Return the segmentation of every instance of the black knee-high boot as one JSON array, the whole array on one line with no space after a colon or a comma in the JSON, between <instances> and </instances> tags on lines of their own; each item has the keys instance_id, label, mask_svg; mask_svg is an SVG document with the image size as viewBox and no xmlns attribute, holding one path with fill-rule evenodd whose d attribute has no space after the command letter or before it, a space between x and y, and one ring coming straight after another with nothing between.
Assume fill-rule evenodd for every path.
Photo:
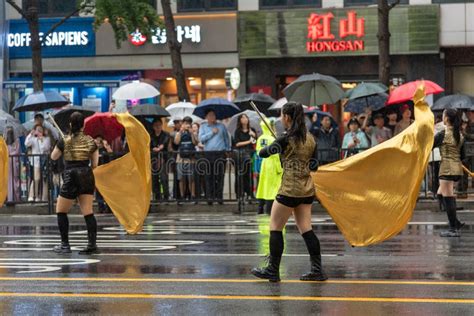
<instances>
[{"instance_id":1,"label":"black knee-high boot","mask_svg":"<svg viewBox=\"0 0 474 316\"><path fill-rule=\"evenodd\" d=\"M442 213L443 212L446 210L445 208L443 195L439 194L437 194L437 197L439 205L439 209Z\"/></svg>"},{"instance_id":2,"label":"black knee-high boot","mask_svg":"<svg viewBox=\"0 0 474 316\"><path fill-rule=\"evenodd\" d=\"M69 223L67 213L57 213L57 217L58 227L60 232L61 238L61 245L55 246L53 249L54 252L59 253L71 253L68 236L69 230Z\"/></svg>"},{"instance_id":3,"label":"black knee-high boot","mask_svg":"<svg viewBox=\"0 0 474 316\"><path fill-rule=\"evenodd\" d=\"M268 264L266 267L260 268L253 268L251 271L252 274L258 278L267 279L271 282L280 282L279 268L284 247L283 235L281 231L270 231L270 254Z\"/></svg>"},{"instance_id":4,"label":"black knee-high boot","mask_svg":"<svg viewBox=\"0 0 474 316\"><path fill-rule=\"evenodd\" d=\"M318 239L312 229L302 234L307 247L308 252L310 255L311 271L301 276L299 280L306 281L324 281L328 279L324 272L322 268L322 264L320 247L320 243Z\"/></svg>"},{"instance_id":5,"label":"black knee-high boot","mask_svg":"<svg viewBox=\"0 0 474 316\"><path fill-rule=\"evenodd\" d=\"M88 236L88 243L85 249L79 252L79 254L83 254L87 255L94 254L99 252L97 246L96 242L97 236L97 223L94 214L90 214L84 217L86 223Z\"/></svg>"},{"instance_id":6,"label":"black knee-high boot","mask_svg":"<svg viewBox=\"0 0 474 316\"><path fill-rule=\"evenodd\" d=\"M440 235L442 237L459 237L460 235L457 228L459 224L457 223L459 222L456 215L456 199L453 197L444 197L444 202L448 218L449 224L449 229L450 230L441 232Z\"/></svg>"}]
</instances>

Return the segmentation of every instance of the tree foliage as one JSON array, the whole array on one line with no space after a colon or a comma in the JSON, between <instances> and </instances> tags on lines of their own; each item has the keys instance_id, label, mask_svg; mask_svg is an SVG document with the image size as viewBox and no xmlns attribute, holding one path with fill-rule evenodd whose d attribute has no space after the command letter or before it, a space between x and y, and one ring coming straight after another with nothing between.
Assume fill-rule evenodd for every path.
<instances>
[{"instance_id":1,"label":"tree foliage","mask_svg":"<svg viewBox=\"0 0 474 316\"><path fill-rule=\"evenodd\" d=\"M149 39L150 39L156 29L162 26L161 21L154 7L150 5L150 1L146 0L95 0L95 8L94 12L95 18L94 26L96 30L104 23L109 23L114 31L117 47L120 48L122 42L127 40L130 33L138 30Z\"/></svg>"}]
</instances>

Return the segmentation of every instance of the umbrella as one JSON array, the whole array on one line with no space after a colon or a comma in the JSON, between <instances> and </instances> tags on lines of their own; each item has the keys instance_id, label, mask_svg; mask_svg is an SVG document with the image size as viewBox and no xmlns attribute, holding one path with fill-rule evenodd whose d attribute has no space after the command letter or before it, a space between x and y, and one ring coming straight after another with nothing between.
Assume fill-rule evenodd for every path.
<instances>
[{"instance_id":1,"label":"umbrella","mask_svg":"<svg viewBox=\"0 0 474 316\"><path fill-rule=\"evenodd\" d=\"M218 120L221 120L232 116L242 111L233 103L224 99L220 98L212 98L203 101L199 103L199 104L194 110L193 114L202 118L205 118L206 112L210 110L214 111Z\"/></svg>"},{"instance_id":2,"label":"umbrella","mask_svg":"<svg viewBox=\"0 0 474 316\"><path fill-rule=\"evenodd\" d=\"M310 117L315 114L317 114L317 117L316 124L319 128L321 125L321 119L326 116L330 118L332 127L335 128L339 125L337 123L335 120L329 112L325 112L318 109L312 109L310 110L305 110L305 114ZM313 123L311 123L308 128L308 124L307 125L308 129L312 124ZM307 122L305 118L306 124Z\"/></svg>"},{"instance_id":3,"label":"umbrella","mask_svg":"<svg viewBox=\"0 0 474 316\"><path fill-rule=\"evenodd\" d=\"M269 112L274 113L279 113L284 105L289 101L284 97L282 98L281 98L272 104L268 109ZM306 105L302 105L304 109L307 109L308 107Z\"/></svg>"},{"instance_id":4,"label":"umbrella","mask_svg":"<svg viewBox=\"0 0 474 316\"><path fill-rule=\"evenodd\" d=\"M157 97L160 93L155 87L147 83L138 81L133 81L132 83L128 83L119 87L113 95L113 99L121 100L142 99Z\"/></svg>"},{"instance_id":5,"label":"umbrella","mask_svg":"<svg viewBox=\"0 0 474 316\"><path fill-rule=\"evenodd\" d=\"M275 99L274 99L268 95L261 93L249 93L251 94L246 94L236 97L233 102L242 110L251 110L250 102L253 101L257 107L261 112L266 113L271 105L275 103Z\"/></svg>"},{"instance_id":6,"label":"umbrella","mask_svg":"<svg viewBox=\"0 0 474 316\"><path fill-rule=\"evenodd\" d=\"M114 140L122 135L124 128L111 113L97 113L85 119L84 133L94 138L98 136L102 136L105 139L110 143Z\"/></svg>"},{"instance_id":7,"label":"umbrella","mask_svg":"<svg viewBox=\"0 0 474 316\"><path fill-rule=\"evenodd\" d=\"M341 87L341 83L333 77L315 73L311 74L303 75L286 87L283 91L288 100L297 102L311 106L326 104L333 104L335 103L344 97L344 92Z\"/></svg>"},{"instance_id":8,"label":"umbrella","mask_svg":"<svg viewBox=\"0 0 474 316\"><path fill-rule=\"evenodd\" d=\"M352 100L353 99L375 95L382 93L385 93L388 89L386 86L380 83L363 83L365 82L358 84L355 88L348 90L345 94L347 98Z\"/></svg>"},{"instance_id":9,"label":"umbrella","mask_svg":"<svg viewBox=\"0 0 474 316\"><path fill-rule=\"evenodd\" d=\"M96 113L96 111L80 106L69 106L63 108L56 112L53 116L60 129L64 132L68 131L71 113L78 112L82 113L85 117L88 117Z\"/></svg>"},{"instance_id":10,"label":"umbrella","mask_svg":"<svg viewBox=\"0 0 474 316\"><path fill-rule=\"evenodd\" d=\"M130 114L131 114L136 117L152 118L156 118L169 117L170 113L159 105L155 104L145 104L143 105L139 105L135 106L130 110Z\"/></svg>"},{"instance_id":11,"label":"umbrella","mask_svg":"<svg viewBox=\"0 0 474 316\"><path fill-rule=\"evenodd\" d=\"M60 134L57 128L52 124L45 120L43 123L43 127L50 131L51 133L51 135L54 139L59 140L60 138ZM27 122L23 124L24 128L28 131L30 131L34 128L35 124L35 123L34 119L32 119Z\"/></svg>"},{"instance_id":12,"label":"umbrella","mask_svg":"<svg viewBox=\"0 0 474 316\"><path fill-rule=\"evenodd\" d=\"M401 103L406 102L412 100L416 90L419 86L423 84L425 88L425 93L426 95L442 93L445 90L434 82L427 80L418 80L416 81L408 82L396 88L391 92L388 100L386 105Z\"/></svg>"},{"instance_id":13,"label":"umbrella","mask_svg":"<svg viewBox=\"0 0 474 316\"><path fill-rule=\"evenodd\" d=\"M26 135L27 131L20 121L11 115L4 111L0 110L0 136L4 134L6 127L12 127L14 131L15 137L18 137Z\"/></svg>"},{"instance_id":14,"label":"umbrella","mask_svg":"<svg viewBox=\"0 0 474 316\"><path fill-rule=\"evenodd\" d=\"M193 112L196 107L197 106L189 102L178 102L170 105L165 108L169 112L172 117L182 119L187 116L192 116Z\"/></svg>"},{"instance_id":15,"label":"umbrella","mask_svg":"<svg viewBox=\"0 0 474 316\"><path fill-rule=\"evenodd\" d=\"M381 93L379 94L371 95L366 97L362 97L354 99L350 99L345 105L344 112L350 112L359 114L365 112L365 109L370 107L374 112L384 107L389 96L385 93Z\"/></svg>"},{"instance_id":16,"label":"umbrella","mask_svg":"<svg viewBox=\"0 0 474 316\"><path fill-rule=\"evenodd\" d=\"M56 91L38 91L24 96L17 101L13 110L20 112L31 111L41 111L52 108L56 108L64 106L70 103L70 101Z\"/></svg>"},{"instance_id":17,"label":"umbrella","mask_svg":"<svg viewBox=\"0 0 474 316\"><path fill-rule=\"evenodd\" d=\"M437 100L431 108L434 111L439 110L443 110L449 108L474 110L474 106L471 97L464 95L458 94L453 95L445 96Z\"/></svg>"},{"instance_id":18,"label":"umbrella","mask_svg":"<svg viewBox=\"0 0 474 316\"><path fill-rule=\"evenodd\" d=\"M260 125L260 121L261 121L259 116L255 111L247 110L245 111L237 114L233 116L232 116L227 125L227 129L232 136L234 134L237 127L237 123L240 116L240 115L245 114L249 119L249 123L250 127L254 129L257 133L259 135L261 135L262 131Z\"/></svg>"}]
</instances>

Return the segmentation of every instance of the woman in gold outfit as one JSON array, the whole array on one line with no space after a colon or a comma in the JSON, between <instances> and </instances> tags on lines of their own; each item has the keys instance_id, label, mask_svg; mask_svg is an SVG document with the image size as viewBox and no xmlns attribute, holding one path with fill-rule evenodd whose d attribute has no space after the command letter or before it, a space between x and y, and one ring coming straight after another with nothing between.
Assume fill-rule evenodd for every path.
<instances>
[{"instance_id":1,"label":"woman in gold outfit","mask_svg":"<svg viewBox=\"0 0 474 316\"><path fill-rule=\"evenodd\" d=\"M327 279L322 269L321 260L320 243L312 229L311 220L311 208L315 195L314 185L309 172L317 170L318 165L317 158L317 147L314 138L308 133L305 123L305 117L302 105L294 102L288 102L283 107L281 113L281 119L286 131L284 135L278 138L270 145L260 150L259 154L263 159L275 154L280 154L283 168L283 174L280 188L272 207L270 223L270 252L269 261L267 267L251 269L252 274L259 278L266 279L272 282L280 281L279 267L284 247L284 241L282 232L290 216L294 214L297 227L305 242L311 259L311 271L301 276L302 281L323 281Z\"/></svg>"},{"instance_id":2,"label":"woman in gold outfit","mask_svg":"<svg viewBox=\"0 0 474 316\"><path fill-rule=\"evenodd\" d=\"M465 224L459 221L456 214L456 200L454 194L454 183L460 180L463 174L462 161L464 153L464 140L460 132L461 120L459 114L455 109L446 109L443 113L443 121L446 127L444 130L435 135L434 147L440 147L441 161L439 175L439 180L440 184L437 194L440 201L447 213L449 224L449 230L441 232L440 237L460 237L459 229Z\"/></svg>"},{"instance_id":3,"label":"woman in gold outfit","mask_svg":"<svg viewBox=\"0 0 474 316\"><path fill-rule=\"evenodd\" d=\"M86 223L88 235L88 245L78 253L87 255L97 253L98 249L96 244L97 234L97 223L93 213L92 205L94 196L95 186L95 181L92 169L97 167L99 158L97 145L91 137L87 136L83 133L84 121L84 116L78 112L74 112L70 118L70 134L58 142L51 155L51 160L56 160L63 156L65 163L65 169L63 175L63 182L57 202L56 209L58 224L61 237L61 244L53 248L56 253L71 253L68 237L69 223L67 214L76 199L79 201L80 208Z\"/></svg>"}]
</instances>

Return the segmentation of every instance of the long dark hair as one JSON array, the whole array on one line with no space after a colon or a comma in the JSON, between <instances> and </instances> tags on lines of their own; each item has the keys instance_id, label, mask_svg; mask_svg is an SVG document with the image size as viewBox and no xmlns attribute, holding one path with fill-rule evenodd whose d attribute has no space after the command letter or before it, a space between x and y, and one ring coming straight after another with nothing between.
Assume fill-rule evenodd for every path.
<instances>
[{"instance_id":1,"label":"long dark hair","mask_svg":"<svg viewBox=\"0 0 474 316\"><path fill-rule=\"evenodd\" d=\"M293 138L295 142L305 143L306 141L307 127L306 129L305 116L303 107L300 103L294 102L287 102L282 108L282 113L289 116L292 121L290 128L286 131L289 138Z\"/></svg>"},{"instance_id":2,"label":"long dark hair","mask_svg":"<svg viewBox=\"0 0 474 316\"><path fill-rule=\"evenodd\" d=\"M237 130L243 131L243 127L241 121L242 117L246 117L248 121L247 126L249 132L251 130L250 125L250 121L249 117L245 114L244 113L238 116L236 131Z\"/></svg>"},{"instance_id":3,"label":"long dark hair","mask_svg":"<svg viewBox=\"0 0 474 316\"><path fill-rule=\"evenodd\" d=\"M71 114L70 119L70 132L72 135L76 135L80 132L84 125L84 116L82 113L78 112L75 112Z\"/></svg>"},{"instance_id":4,"label":"long dark hair","mask_svg":"<svg viewBox=\"0 0 474 316\"><path fill-rule=\"evenodd\" d=\"M459 144L461 139L460 138L461 123L461 119L459 114L457 110L455 109L450 108L445 110L444 113L446 116L450 124L452 125L453 129L453 136L457 144Z\"/></svg>"}]
</instances>

